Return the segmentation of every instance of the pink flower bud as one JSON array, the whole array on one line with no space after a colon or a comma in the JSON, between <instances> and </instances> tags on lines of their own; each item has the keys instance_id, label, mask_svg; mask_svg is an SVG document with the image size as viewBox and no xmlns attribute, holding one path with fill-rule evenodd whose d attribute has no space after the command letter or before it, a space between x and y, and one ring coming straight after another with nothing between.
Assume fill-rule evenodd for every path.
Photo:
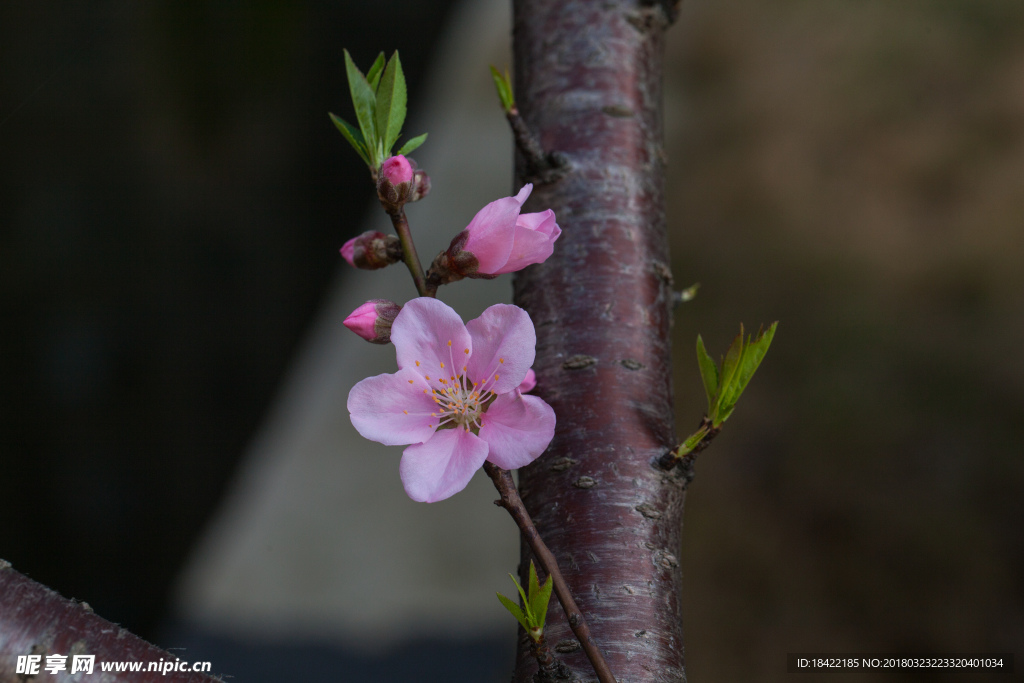
<instances>
[{"instance_id":1,"label":"pink flower bud","mask_svg":"<svg viewBox=\"0 0 1024 683\"><path fill-rule=\"evenodd\" d=\"M356 241L361 238L357 237L347 241L340 250L340 252L344 259L355 268L355 264L353 259L354 255Z\"/></svg>"},{"instance_id":2,"label":"pink flower bud","mask_svg":"<svg viewBox=\"0 0 1024 683\"><path fill-rule=\"evenodd\" d=\"M366 302L353 311L344 321L344 325L359 336L373 343L386 344L390 342L392 324L402 308L393 302L383 299L375 299Z\"/></svg>"},{"instance_id":3,"label":"pink flower bud","mask_svg":"<svg viewBox=\"0 0 1024 683\"><path fill-rule=\"evenodd\" d=\"M341 249L341 254L350 265L362 269L372 270L382 268L402 260L402 252L399 238L393 235L389 235L376 231L369 231L347 241Z\"/></svg>"},{"instance_id":4,"label":"pink flower bud","mask_svg":"<svg viewBox=\"0 0 1024 683\"><path fill-rule=\"evenodd\" d=\"M408 159L402 155L398 155L389 158L382 163L381 170L381 175L389 181L394 186L409 182L413 179L414 170Z\"/></svg>"}]
</instances>

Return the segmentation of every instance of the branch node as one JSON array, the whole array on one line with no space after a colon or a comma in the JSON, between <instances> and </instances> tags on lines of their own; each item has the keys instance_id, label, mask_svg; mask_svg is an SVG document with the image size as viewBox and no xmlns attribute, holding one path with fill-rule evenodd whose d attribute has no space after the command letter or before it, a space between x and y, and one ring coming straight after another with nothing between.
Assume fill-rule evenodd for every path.
<instances>
[{"instance_id":1,"label":"branch node","mask_svg":"<svg viewBox=\"0 0 1024 683\"><path fill-rule=\"evenodd\" d=\"M540 185L553 183L565 176L571 168L571 164L566 156L558 151L545 152L541 144L535 135L529 129L516 107L512 107L506 114L515 140L516 146L526 162L525 167L524 180L531 181Z\"/></svg>"}]
</instances>

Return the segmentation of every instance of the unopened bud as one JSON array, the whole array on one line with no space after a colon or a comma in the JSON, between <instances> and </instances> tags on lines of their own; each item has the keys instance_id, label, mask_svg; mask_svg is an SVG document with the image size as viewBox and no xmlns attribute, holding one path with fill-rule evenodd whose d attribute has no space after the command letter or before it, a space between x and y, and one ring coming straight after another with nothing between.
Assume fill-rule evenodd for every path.
<instances>
[{"instance_id":1,"label":"unopened bud","mask_svg":"<svg viewBox=\"0 0 1024 683\"><path fill-rule=\"evenodd\" d=\"M341 249L341 254L350 265L362 269L372 270L382 268L402 260L402 251L399 238L393 235L389 235L376 231L369 231L347 241Z\"/></svg>"},{"instance_id":2,"label":"unopened bud","mask_svg":"<svg viewBox=\"0 0 1024 683\"><path fill-rule=\"evenodd\" d=\"M377 183L378 198L387 213L395 215L409 199L413 189L414 169L410 161L402 155L387 158L382 164Z\"/></svg>"},{"instance_id":3,"label":"unopened bud","mask_svg":"<svg viewBox=\"0 0 1024 683\"><path fill-rule=\"evenodd\" d=\"M391 184L395 186L409 182L413 179L414 171L412 165L408 159L402 155L398 155L389 158L382 163L381 170L381 176L388 179Z\"/></svg>"},{"instance_id":4,"label":"unopened bud","mask_svg":"<svg viewBox=\"0 0 1024 683\"><path fill-rule=\"evenodd\" d=\"M392 324L402 307L386 299L375 299L366 302L353 311L344 321L344 325L359 336L373 343L386 344L390 342Z\"/></svg>"},{"instance_id":5,"label":"unopened bud","mask_svg":"<svg viewBox=\"0 0 1024 683\"><path fill-rule=\"evenodd\" d=\"M417 169L414 173L412 184L412 190L408 200L410 202L415 202L427 195L431 188L431 182L429 176L422 170Z\"/></svg>"}]
</instances>

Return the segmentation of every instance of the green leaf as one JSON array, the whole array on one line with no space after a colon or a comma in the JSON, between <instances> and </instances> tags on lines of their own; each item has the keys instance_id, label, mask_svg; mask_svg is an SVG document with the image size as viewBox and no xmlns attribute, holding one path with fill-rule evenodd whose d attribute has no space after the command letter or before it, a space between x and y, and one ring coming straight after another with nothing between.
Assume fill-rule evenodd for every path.
<instances>
[{"instance_id":1,"label":"green leaf","mask_svg":"<svg viewBox=\"0 0 1024 683\"><path fill-rule=\"evenodd\" d=\"M553 577L549 575L543 585L534 596L532 594L532 609L537 627L543 629L545 622L552 591L553 587Z\"/></svg>"},{"instance_id":2,"label":"green leaf","mask_svg":"<svg viewBox=\"0 0 1024 683\"><path fill-rule=\"evenodd\" d=\"M774 336L779 321L775 321L764 334L760 332L753 342L748 341L747 348L744 354L742 363L740 379L742 388L745 388L762 361L770 346Z\"/></svg>"},{"instance_id":3,"label":"green leaf","mask_svg":"<svg viewBox=\"0 0 1024 683\"><path fill-rule=\"evenodd\" d=\"M752 342L748 336L742 356L734 385L729 395L724 398L724 412L719 416L723 422L727 419L768 351L778 323L775 321L766 332L759 332L756 338Z\"/></svg>"},{"instance_id":4,"label":"green leaf","mask_svg":"<svg viewBox=\"0 0 1024 683\"><path fill-rule=\"evenodd\" d=\"M680 446L677 452L677 456L680 457L687 455L695 449L708 433L708 427L702 427L696 432L690 435Z\"/></svg>"},{"instance_id":5,"label":"green leaf","mask_svg":"<svg viewBox=\"0 0 1024 683\"><path fill-rule=\"evenodd\" d=\"M714 423L716 427L728 419L740 397L765 356L774 336L777 325L775 321L766 332L760 333L752 342L749 336L744 345L732 379L727 390L724 383L718 402L718 413Z\"/></svg>"},{"instance_id":6,"label":"green leaf","mask_svg":"<svg viewBox=\"0 0 1024 683\"><path fill-rule=\"evenodd\" d=\"M383 141L383 156L388 155L399 135L406 116L407 95L405 79L402 69L398 52L396 51L388 62L380 79L380 83L377 90L376 123L379 139Z\"/></svg>"},{"instance_id":7,"label":"green leaf","mask_svg":"<svg viewBox=\"0 0 1024 683\"><path fill-rule=\"evenodd\" d=\"M530 631L530 626L520 607L508 598L500 593L495 593L500 601L505 607L517 620L521 624L525 630Z\"/></svg>"},{"instance_id":8,"label":"green leaf","mask_svg":"<svg viewBox=\"0 0 1024 683\"><path fill-rule=\"evenodd\" d=\"M697 352L698 362L708 401L708 413L710 417L713 410L719 387L719 371L714 361L708 354L700 335L698 335L697 342Z\"/></svg>"},{"instance_id":9,"label":"green leaf","mask_svg":"<svg viewBox=\"0 0 1024 683\"><path fill-rule=\"evenodd\" d=\"M328 114L334 124L345 138L349 142L366 164L370 164L362 134L359 130L333 113Z\"/></svg>"},{"instance_id":10,"label":"green leaf","mask_svg":"<svg viewBox=\"0 0 1024 683\"><path fill-rule=\"evenodd\" d=\"M376 153L378 148L376 131L374 123L376 104L376 97L365 78L353 62L347 50L344 51L347 75L350 91L358 122L368 151L370 166L378 166L381 160Z\"/></svg>"},{"instance_id":11,"label":"green leaf","mask_svg":"<svg viewBox=\"0 0 1024 683\"><path fill-rule=\"evenodd\" d=\"M530 605L532 610L532 599L539 590L539 581L535 566L531 559L528 575L528 595L531 601Z\"/></svg>"},{"instance_id":12,"label":"green leaf","mask_svg":"<svg viewBox=\"0 0 1024 683\"><path fill-rule=\"evenodd\" d=\"M428 134L425 133L409 140L400 148L396 155L407 155L424 143L427 138Z\"/></svg>"},{"instance_id":13,"label":"green leaf","mask_svg":"<svg viewBox=\"0 0 1024 683\"><path fill-rule=\"evenodd\" d=\"M743 325L740 324L740 333L734 340L728 349L722 364L719 381L719 390L717 394L717 401L711 416L715 426L719 426L727 418L727 414L735 403L734 398L739 370L744 349L744 334Z\"/></svg>"},{"instance_id":14,"label":"green leaf","mask_svg":"<svg viewBox=\"0 0 1024 683\"><path fill-rule=\"evenodd\" d=\"M511 83L507 71L504 77L492 64L490 67L492 77L500 100L505 111L509 112L515 105L513 96Z\"/></svg>"},{"instance_id":15,"label":"green leaf","mask_svg":"<svg viewBox=\"0 0 1024 683\"><path fill-rule=\"evenodd\" d=\"M530 603L527 596L522 587L514 577L510 573L509 575L514 582L519 592L522 599L525 610L527 620L531 623L535 621L531 612ZM529 627L527 627L528 631Z\"/></svg>"},{"instance_id":16,"label":"green leaf","mask_svg":"<svg viewBox=\"0 0 1024 683\"><path fill-rule=\"evenodd\" d=\"M385 56L384 52L381 52L365 76L370 88L376 92L382 71L383 71L385 64Z\"/></svg>"}]
</instances>

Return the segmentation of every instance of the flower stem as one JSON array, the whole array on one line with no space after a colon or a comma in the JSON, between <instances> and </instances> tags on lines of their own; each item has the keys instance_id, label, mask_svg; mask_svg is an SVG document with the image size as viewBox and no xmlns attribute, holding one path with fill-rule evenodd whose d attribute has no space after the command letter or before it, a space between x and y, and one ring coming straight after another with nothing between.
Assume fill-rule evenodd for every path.
<instances>
[{"instance_id":1,"label":"flower stem","mask_svg":"<svg viewBox=\"0 0 1024 683\"><path fill-rule=\"evenodd\" d=\"M484 462L484 469L492 480L501 497L495 504L506 509L519 527L545 572L552 577L555 592L566 614L570 626L597 674L600 683L617 683L602 655L593 640L587 623L575 602L567 585L558 567L556 559L540 537L519 495L509 471L501 468L490 462Z\"/></svg>"},{"instance_id":2,"label":"flower stem","mask_svg":"<svg viewBox=\"0 0 1024 683\"><path fill-rule=\"evenodd\" d=\"M420 296L436 297L436 288L428 288L420 260L418 256L405 213L403 208L399 208L397 212L389 214L402 246L403 260L408 268Z\"/></svg>"}]
</instances>

